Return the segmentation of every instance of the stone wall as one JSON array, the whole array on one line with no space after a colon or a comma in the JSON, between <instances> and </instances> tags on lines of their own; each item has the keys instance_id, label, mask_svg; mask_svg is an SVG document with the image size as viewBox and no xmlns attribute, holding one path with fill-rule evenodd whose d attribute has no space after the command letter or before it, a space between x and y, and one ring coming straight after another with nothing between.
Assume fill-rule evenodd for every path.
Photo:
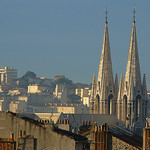
<instances>
[{"instance_id":1,"label":"stone wall","mask_svg":"<svg viewBox=\"0 0 150 150\"><path fill-rule=\"evenodd\" d=\"M134 146L127 144L129 143L126 143L123 141L113 136L112 137L112 150L139 150L138 148L132 147Z\"/></svg>"},{"instance_id":2,"label":"stone wall","mask_svg":"<svg viewBox=\"0 0 150 150\"><path fill-rule=\"evenodd\" d=\"M83 146L82 144L76 144L75 140L65 135L59 134L56 132L52 130L52 124L48 123L47 123L45 127L34 123L33 124L31 120L27 121L26 119L19 118L11 114L4 112L0 112L0 138L9 138L10 133L14 133L15 137L14 137L16 142L19 134L19 131L22 130L22 132L26 131L26 135L33 135L37 140L37 150L45 149L48 150L73 150L78 149L76 150L81 150Z\"/></svg>"}]
</instances>

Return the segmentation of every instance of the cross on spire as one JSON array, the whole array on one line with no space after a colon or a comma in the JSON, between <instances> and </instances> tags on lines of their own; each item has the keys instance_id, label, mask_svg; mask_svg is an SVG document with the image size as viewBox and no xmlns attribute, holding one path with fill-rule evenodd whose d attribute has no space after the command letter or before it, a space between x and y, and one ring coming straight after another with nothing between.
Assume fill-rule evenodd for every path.
<instances>
[{"instance_id":1,"label":"cross on spire","mask_svg":"<svg viewBox=\"0 0 150 150\"><path fill-rule=\"evenodd\" d=\"M106 15L108 14L107 9L107 5L106 8L106 13L105 11L106 17L105 16L106 20L105 23L109 23L107 21L108 16Z\"/></svg>"},{"instance_id":2,"label":"cross on spire","mask_svg":"<svg viewBox=\"0 0 150 150\"><path fill-rule=\"evenodd\" d=\"M134 5L133 16L133 21L135 24L135 16L136 10L135 12L135 7Z\"/></svg>"}]
</instances>

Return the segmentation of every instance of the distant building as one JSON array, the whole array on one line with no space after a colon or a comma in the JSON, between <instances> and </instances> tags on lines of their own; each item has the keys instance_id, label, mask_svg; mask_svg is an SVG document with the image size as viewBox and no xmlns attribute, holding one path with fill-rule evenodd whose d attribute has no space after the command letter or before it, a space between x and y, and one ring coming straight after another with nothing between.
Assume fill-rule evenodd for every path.
<instances>
[{"instance_id":1,"label":"distant building","mask_svg":"<svg viewBox=\"0 0 150 150\"><path fill-rule=\"evenodd\" d=\"M35 113L35 115L36 115L42 120L48 120L52 119L53 122L54 120L54 124L57 122L59 117L61 113Z\"/></svg>"},{"instance_id":2,"label":"distant building","mask_svg":"<svg viewBox=\"0 0 150 150\"><path fill-rule=\"evenodd\" d=\"M54 78L54 80L65 79L65 76L63 75L56 75Z\"/></svg>"},{"instance_id":3,"label":"distant building","mask_svg":"<svg viewBox=\"0 0 150 150\"><path fill-rule=\"evenodd\" d=\"M75 94L81 97L81 102L82 100L83 105L87 105L89 107L90 106L90 102L91 90L89 87L87 87L80 89L76 89L76 90Z\"/></svg>"},{"instance_id":4,"label":"distant building","mask_svg":"<svg viewBox=\"0 0 150 150\"><path fill-rule=\"evenodd\" d=\"M28 98L28 96L26 95L21 95L17 97L18 98L16 99L21 101L22 100L26 102L27 102Z\"/></svg>"},{"instance_id":5,"label":"distant building","mask_svg":"<svg viewBox=\"0 0 150 150\"><path fill-rule=\"evenodd\" d=\"M69 113L61 113L60 118L59 116L57 123L56 121L56 125L59 125L59 121L61 120L61 122L65 120L68 120L70 125L70 127L71 125L73 130L74 128L74 132L78 132L79 127L83 125L83 121L85 121L85 124L88 125L92 125L92 123L97 123L95 124L100 125L104 123L104 122L108 124L109 125L113 124L113 125L118 123L117 117L115 115L101 114L85 114L79 113L75 114Z\"/></svg>"},{"instance_id":6,"label":"distant building","mask_svg":"<svg viewBox=\"0 0 150 150\"><path fill-rule=\"evenodd\" d=\"M150 100L150 90L147 91L148 100Z\"/></svg>"},{"instance_id":7,"label":"distant building","mask_svg":"<svg viewBox=\"0 0 150 150\"><path fill-rule=\"evenodd\" d=\"M27 107L27 103L24 101L11 101L11 103L9 105L9 110L15 113L18 113L25 112Z\"/></svg>"},{"instance_id":8,"label":"distant building","mask_svg":"<svg viewBox=\"0 0 150 150\"><path fill-rule=\"evenodd\" d=\"M38 92L40 93L29 93L28 96L28 100L27 101L28 105L39 106L45 106L46 103L50 103L52 100L52 95L51 97L48 93L44 94L46 93L42 93Z\"/></svg>"},{"instance_id":9,"label":"distant building","mask_svg":"<svg viewBox=\"0 0 150 150\"><path fill-rule=\"evenodd\" d=\"M55 91L53 93L54 97L59 99L61 102L62 103L67 103L67 87L63 85L59 85L57 84L55 88Z\"/></svg>"},{"instance_id":10,"label":"distant building","mask_svg":"<svg viewBox=\"0 0 150 150\"><path fill-rule=\"evenodd\" d=\"M0 102L0 111L5 111L9 110L9 105L11 100L8 96L7 98L5 97L1 97Z\"/></svg>"},{"instance_id":11,"label":"distant building","mask_svg":"<svg viewBox=\"0 0 150 150\"><path fill-rule=\"evenodd\" d=\"M81 101L82 101L84 96L90 96L91 92L90 88L88 87L84 87L86 88L80 88L75 90L75 94L81 97Z\"/></svg>"},{"instance_id":12,"label":"distant building","mask_svg":"<svg viewBox=\"0 0 150 150\"><path fill-rule=\"evenodd\" d=\"M12 83L14 82L15 79L16 81L17 77L17 70L12 68L13 67L9 67L5 66L7 67L2 67L2 69L0 69L1 84Z\"/></svg>"},{"instance_id":13,"label":"distant building","mask_svg":"<svg viewBox=\"0 0 150 150\"><path fill-rule=\"evenodd\" d=\"M47 87L39 84L30 84L28 87L28 93L40 93L44 91L47 91L48 90Z\"/></svg>"},{"instance_id":14,"label":"distant building","mask_svg":"<svg viewBox=\"0 0 150 150\"><path fill-rule=\"evenodd\" d=\"M88 114L89 112L89 107L85 106L87 105L77 104L53 104L53 107L56 108L57 112L59 113L63 113L78 114Z\"/></svg>"},{"instance_id":15,"label":"distant building","mask_svg":"<svg viewBox=\"0 0 150 150\"><path fill-rule=\"evenodd\" d=\"M147 117L146 120L146 126L143 130L143 150L149 150L150 148L150 117Z\"/></svg>"},{"instance_id":16,"label":"distant building","mask_svg":"<svg viewBox=\"0 0 150 150\"><path fill-rule=\"evenodd\" d=\"M13 88L9 90L8 93L8 94L13 96L14 95L19 95L24 94L22 95L27 94L27 90L23 88Z\"/></svg>"},{"instance_id":17,"label":"distant building","mask_svg":"<svg viewBox=\"0 0 150 150\"><path fill-rule=\"evenodd\" d=\"M83 98L82 102L83 100L83 105L87 105L89 108L90 104L90 96L83 96L82 100Z\"/></svg>"}]
</instances>

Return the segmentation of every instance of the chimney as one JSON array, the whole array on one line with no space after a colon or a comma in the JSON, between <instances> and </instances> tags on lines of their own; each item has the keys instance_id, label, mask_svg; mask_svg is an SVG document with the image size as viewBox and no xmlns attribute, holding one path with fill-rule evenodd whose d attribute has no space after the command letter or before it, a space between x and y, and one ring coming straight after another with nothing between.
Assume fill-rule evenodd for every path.
<instances>
[{"instance_id":1,"label":"chimney","mask_svg":"<svg viewBox=\"0 0 150 150\"><path fill-rule=\"evenodd\" d=\"M89 121L89 125L91 125L91 121Z\"/></svg>"},{"instance_id":2,"label":"chimney","mask_svg":"<svg viewBox=\"0 0 150 150\"><path fill-rule=\"evenodd\" d=\"M23 134L23 136L26 136L26 131L24 131Z\"/></svg>"},{"instance_id":3,"label":"chimney","mask_svg":"<svg viewBox=\"0 0 150 150\"><path fill-rule=\"evenodd\" d=\"M20 130L19 133L19 138L23 137L22 136L22 130Z\"/></svg>"},{"instance_id":4,"label":"chimney","mask_svg":"<svg viewBox=\"0 0 150 150\"><path fill-rule=\"evenodd\" d=\"M97 130L97 125L95 125L95 133Z\"/></svg>"},{"instance_id":5,"label":"chimney","mask_svg":"<svg viewBox=\"0 0 150 150\"><path fill-rule=\"evenodd\" d=\"M64 124L67 124L67 120L64 120Z\"/></svg>"},{"instance_id":6,"label":"chimney","mask_svg":"<svg viewBox=\"0 0 150 150\"><path fill-rule=\"evenodd\" d=\"M86 119L85 123L86 121L86 127L88 122Z\"/></svg>"},{"instance_id":7,"label":"chimney","mask_svg":"<svg viewBox=\"0 0 150 150\"><path fill-rule=\"evenodd\" d=\"M61 120L59 120L59 124L61 124Z\"/></svg>"},{"instance_id":8,"label":"chimney","mask_svg":"<svg viewBox=\"0 0 150 150\"><path fill-rule=\"evenodd\" d=\"M83 125L85 125L85 121L83 119L82 124Z\"/></svg>"},{"instance_id":9,"label":"chimney","mask_svg":"<svg viewBox=\"0 0 150 150\"><path fill-rule=\"evenodd\" d=\"M10 140L14 140L14 133L10 133Z\"/></svg>"}]
</instances>

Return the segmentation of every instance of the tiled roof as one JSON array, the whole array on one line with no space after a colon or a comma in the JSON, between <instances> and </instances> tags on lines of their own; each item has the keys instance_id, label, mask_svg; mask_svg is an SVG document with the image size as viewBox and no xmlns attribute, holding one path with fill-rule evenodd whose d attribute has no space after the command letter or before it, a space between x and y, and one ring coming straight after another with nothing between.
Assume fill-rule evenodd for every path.
<instances>
[{"instance_id":1,"label":"tiled roof","mask_svg":"<svg viewBox=\"0 0 150 150\"><path fill-rule=\"evenodd\" d=\"M76 141L83 141L81 142L86 141L89 140L85 137L79 134L74 133L69 131L64 130L54 127L53 131L54 131L60 134L65 135L75 140Z\"/></svg>"}]
</instances>

